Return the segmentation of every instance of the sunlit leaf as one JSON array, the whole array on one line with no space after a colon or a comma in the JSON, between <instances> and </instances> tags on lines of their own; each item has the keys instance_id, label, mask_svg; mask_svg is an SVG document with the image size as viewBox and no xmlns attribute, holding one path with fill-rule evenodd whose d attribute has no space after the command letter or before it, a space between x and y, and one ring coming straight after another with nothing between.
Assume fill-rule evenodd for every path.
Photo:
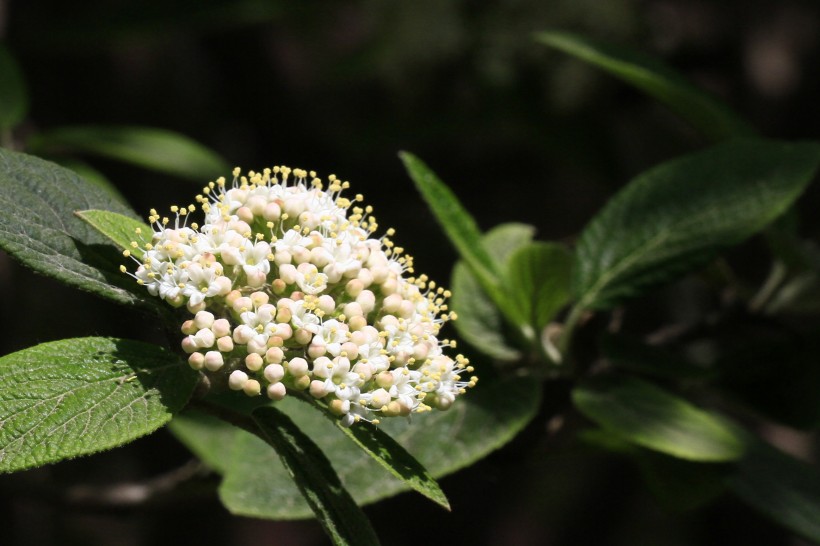
<instances>
[{"instance_id":1,"label":"sunlit leaf","mask_svg":"<svg viewBox=\"0 0 820 546\"><path fill-rule=\"evenodd\" d=\"M226 176L230 171L229 166L218 154L186 136L168 130L146 127L118 126L73 126L51 130L34 136L28 143L29 149L35 153L49 154L62 153L86 153L110 158L195 181L203 185L219 176Z\"/></svg>"},{"instance_id":2,"label":"sunlit leaf","mask_svg":"<svg viewBox=\"0 0 820 546\"><path fill-rule=\"evenodd\" d=\"M93 209L109 210L136 219L134 212L105 191L85 181L69 170L32 156L0 149L0 207L4 211L0 218L0 248L29 268L71 286L97 294L115 302L157 309L159 304L118 269L124 259L107 238L75 215L75 211Z\"/></svg>"},{"instance_id":3,"label":"sunlit leaf","mask_svg":"<svg viewBox=\"0 0 820 546\"><path fill-rule=\"evenodd\" d=\"M156 345L128 340L90 337L70 339L41 344L0 358L0 472L8 472L42 465L119 446L151 432L163 425L186 403L196 383L197 374L176 355Z\"/></svg>"},{"instance_id":4,"label":"sunlit leaf","mask_svg":"<svg viewBox=\"0 0 820 546\"><path fill-rule=\"evenodd\" d=\"M721 418L651 384L635 378L621 378L584 384L574 389L572 396L574 403L581 412L604 428L639 446L684 459L696 461L731 461L743 456L745 441L730 425Z\"/></svg>"},{"instance_id":5,"label":"sunlit leaf","mask_svg":"<svg viewBox=\"0 0 820 546\"><path fill-rule=\"evenodd\" d=\"M584 229L577 246L573 290L581 308L608 308L624 298L641 293L648 286L670 280L708 261L719 250L742 241L772 222L796 200L814 176L820 157L820 146L815 143L791 143L757 140L734 140L682 158L670 161L647 171L625 186Z\"/></svg>"}]
</instances>

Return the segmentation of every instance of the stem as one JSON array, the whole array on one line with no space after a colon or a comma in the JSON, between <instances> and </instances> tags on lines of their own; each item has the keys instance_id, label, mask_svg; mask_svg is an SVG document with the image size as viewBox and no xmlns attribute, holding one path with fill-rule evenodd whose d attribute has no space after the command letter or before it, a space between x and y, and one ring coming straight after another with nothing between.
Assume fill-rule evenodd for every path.
<instances>
[{"instance_id":1,"label":"stem","mask_svg":"<svg viewBox=\"0 0 820 546\"><path fill-rule=\"evenodd\" d=\"M785 279L787 274L787 269L784 263L778 260L773 262L768 276L758 292L750 300L748 306L749 311L754 313L760 311L771 299L775 294Z\"/></svg>"},{"instance_id":2,"label":"stem","mask_svg":"<svg viewBox=\"0 0 820 546\"><path fill-rule=\"evenodd\" d=\"M573 333L583 315L585 308L582 304L584 302L580 302L574 306L573 306L564 324L564 330L562 335L557 344L564 361L567 361L567 354L569 350Z\"/></svg>"}]
</instances>

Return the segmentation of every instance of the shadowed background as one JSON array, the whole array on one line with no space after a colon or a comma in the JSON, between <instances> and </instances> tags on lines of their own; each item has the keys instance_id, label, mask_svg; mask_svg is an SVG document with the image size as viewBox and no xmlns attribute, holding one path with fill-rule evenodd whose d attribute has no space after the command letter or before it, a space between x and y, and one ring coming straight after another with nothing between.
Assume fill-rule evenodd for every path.
<instances>
[{"instance_id":1,"label":"shadowed background","mask_svg":"<svg viewBox=\"0 0 820 546\"><path fill-rule=\"evenodd\" d=\"M15 137L21 145L28 135L71 124L153 125L186 134L247 170L282 163L344 178L374 206L382 226L397 228L396 241L416 257L416 269L446 283L455 256L397 159L398 150L409 150L425 160L456 192L484 230L507 220L532 223L541 239L570 241L615 189L650 165L705 145L705 141L663 107L592 67L531 41L532 32L554 27L629 46L662 58L700 86L720 96L768 136L789 139L816 137L820 111L816 106L820 82L820 9L816 2L658 0L458 1L267 2L261 0L109 1L68 2L31 0L0 2L3 41L17 59L28 84L31 106L28 120ZM560 432L544 438L552 408L563 404L545 392L545 410L516 441L480 464L441 481L455 509L451 515L407 493L366 509L385 544L650 544L695 545L735 543L795 544L799 543L734 500L722 499L698 513L676 513L660 507L646 491L635 468L618 458L585 450ZM128 510L53 503L52 485L141 481L183 464L190 456L167 433L161 432L125 449L0 479L0 511L7 544L323 544L326 539L314 522L275 523L230 517L214 497L214 477L205 476L159 502ZM28 273L0 253L1 354L53 339L96 334L158 340L159 330L143 318ZM138 213L189 202L201 185L108 160L88 159L120 189ZM812 189L800 205L809 212L818 200ZM817 224L809 219L803 233L817 237Z\"/></svg>"}]
</instances>

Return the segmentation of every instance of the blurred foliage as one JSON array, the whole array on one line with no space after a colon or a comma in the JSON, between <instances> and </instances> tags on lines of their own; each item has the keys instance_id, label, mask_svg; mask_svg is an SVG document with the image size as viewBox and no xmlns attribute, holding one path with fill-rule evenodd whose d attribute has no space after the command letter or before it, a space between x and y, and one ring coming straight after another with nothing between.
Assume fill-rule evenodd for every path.
<instances>
[{"instance_id":1,"label":"blurred foliage","mask_svg":"<svg viewBox=\"0 0 820 546\"><path fill-rule=\"evenodd\" d=\"M413 249L419 269L446 281L456 256L404 173L395 153L404 148L420 155L451 186L483 231L510 220L534 225L541 240L570 240L616 189L644 169L706 142L667 110L585 63L533 43L531 33L549 28L574 31L603 41L630 45L671 65L696 84L717 94L767 136L791 139L817 137L820 46L820 7L811 0L745 2L693 0L431 1L287 2L258 0L108 1L18 1L0 3L0 35L26 81L29 94L27 119L3 141L21 149L30 137L68 126L94 125L156 127L184 135L249 169L282 161L348 177L397 231L397 240ZM712 500L703 511L682 515L665 510L641 487L640 472L655 489L682 486L658 483L658 468L670 462L642 454L637 467L569 440L581 417L555 413L567 404L565 387L547 386L542 411L528 430L504 450L441 483L455 509L451 515L404 495L366 509L386 544L410 544L426 532L441 542L540 544L651 544L690 545L734 543L796 544L795 539L735 500L715 495L707 482L691 504ZM212 494L194 489L182 501L169 497L137 515L81 513L65 510L48 494L49 486L145 479L185 460L187 455L169 436L159 435L138 442L132 451L116 451L0 480L2 520L13 544L111 544L115 543L164 544L184 542L249 544L273 536L292 544L324 543L318 525L230 519ZM816 426L816 408L791 407L788 393L799 387L810 393L817 380L813 343L794 343L795 319L785 319L780 336L747 345L761 319L746 317L739 326L707 323L709 342L692 330L673 340L687 355L686 367L709 376L721 369L719 382L738 404L751 401L773 418L761 423L762 434L806 458L817 453L817 438L779 425ZM134 333L135 315L29 274L0 254L2 354L42 341L75 335L127 335L155 342L159 328L148 324ZM768 273L761 245L751 242L729 256L751 286L731 284L721 266L636 302L621 326L632 335L645 335L668 323L692 323L713 311L716 301L703 284L715 278L731 287L721 298L753 289ZM168 204L190 198L191 183L180 178L90 155L83 157L143 215L161 193ZM788 305L787 297L811 309L813 280L802 293L796 273L767 305ZM802 215L799 232L811 240L820 237L817 215ZM781 384L772 380L780 363L801 379ZM805 212L818 208L816 187L799 204ZM29 317L49 317L35 329L18 317L22 308ZM403 524L394 514L410 509L415 517ZM61 298L61 313L52 309L51 298ZM595 342L581 337L579 351Z\"/></svg>"}]
</instances>

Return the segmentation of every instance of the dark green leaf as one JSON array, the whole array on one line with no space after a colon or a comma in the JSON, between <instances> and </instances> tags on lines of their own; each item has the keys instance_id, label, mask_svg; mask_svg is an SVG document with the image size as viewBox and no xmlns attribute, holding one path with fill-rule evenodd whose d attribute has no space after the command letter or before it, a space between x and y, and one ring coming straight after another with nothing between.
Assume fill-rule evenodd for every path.
<instances>
[{"instance_id":1,"label":"dark green leaf","mask_svg":"<svg viewBox=\"0 0 820 546\"><path fill-rule=\"evenodd\" d=\"M29 268L67 284L99 295L118 303L143 306L156 309L159 303L118 270L123 258L103 235L75 215L78 210L97 209L108 210L135 218L133 211L113 198L110 194L90 184L71 171L29 155L0 150L0 207L4 211L0 218L0 248Z\"/></svg>"},{"instance_id":2,"label":"dark green leaf","mask_svg":"<svg viewBox=\"0 0 820 546\"><path fill-rule=\"evenodd\" d=\"M500 311L484 291L479 283L464 263L460 261L454 267L451 280L452 297L450 301L451 308L457 312L458 319L453 323L461 338L486 355L501 361L515 361L521 357L521 352L509 345L504 335L504 322ZM518 249L530 242L535 231L533 227L525 224L510 223L500 225L488 231L482 238L483 244L500 269L506 270L509 257Z\"/></svg>"},{"instance_id":3,"label":"dark green leaf","mask_svg":"<svg viewBox=\"0 0 820 546\"><path fill-rule=\"evenodd\" d=\"M496 306L483 290L474 276L463 262L457 262L453 270L451 281L452 296L450 300L450 306L457 314L458 319L452 322L461 338L482 353L496 360L511 362L521 358L521 352L511 345L504 334L505 326L501 313Z\"/></svg>"},{"instance_id":4,"label":"dark green leaf","mask_svg":"<svg viewBox=\"0 0 820 546\"><path fill-rule=\"evenodd\" d=\"M445 412L434 411L414 416L409 422L405 419L387 419L379 426L427 468L431 475L438 478L469 465L510 441L536 415L540 402L540 386L532 379L516 379L494 383L479 384ZM289 519L309 517L311 513L287 474L276 462L276 456L257 438L240 430L233 446L232 463L220 489L220 496L224 504L235 514L274 519ZM322 415L303 403L289 397L275 405L291 417L305 434L315 441L332 462L346 488L360 505L376 501L408 489L407 484L384 472L372 458L364 453ZM224 446L214 456L224 456L228 448Z\"/></svg>"},{"instance_id":5,"label":"dark green leaf","mask_svg":"<svg viewBox=\"0 0 820 546\"><path fill-rule=\"evenodd\" d=\"M511 302L527 317L530 324L539 334L569 300L570 294L572 255L563 245L545 242L536 242L521 248L510 257L507 278L510 289Z\"/></svg>"},{"instance_id":6,"label":"dark green leaf","mask_svg":"<svg viewBox=\"0 0 820 546\"><path fill-rule=\"evenodd\" d=\"M71 153L87 153L111 158L195 181L204 184L218 177L229 173L230 169L224 160L213 151L187 137L168 130L145 127L117 126L75 126L56 129L35 136L28 143L29 149L38 154Z\"/></svg>"},{"instance_id":7,"label":"dark green leaf","mask_svg":"<svg viewBox=\"0 0 820 546\"><path fill-rule=\"evenodd\" d=\"M143 252L141 245L134 247L131 242L140 242L144 239L150 242L153 231L150 226L129 216L103 210L86 210L75 212L78 216L106 237L122 250L127 250L138 259L142 256Z\"/></svg>"},{"instance_id":8,"label":"dark green leaf","mask_svg":"<svg viewBox=\"0 0 820 546\"><path fill-rule=\"evenodd\" d=\"M820 542L820 473L814 468L762 443L757 442L750 444L744 457L738 463L736 472L727 479L728 486L737 496L756 509L795 532L813 541Z\"/></svg>"},{"instance_id":9,"label":"dark green leaf","mask_svg":"<svg viewBox=\"0 0 820 546\"><path fill-rule=\"evenodd\" d=\"M6 47L0 44L0 131L6 131L12 129L25 118L28 108L28 98L24 79L17 63Z\"/></svg>"},{"instance_id":10,"label":"dark green leaf","mask_svg":"<svg viewBox=\"0 0 820 546\"><path fill-rule=\"evenodd\" d=\"M820 147L815 143L790 143L756 140L734 140L704 151L665 163L644 173L624 187L586 227L579 240L574 271L574 292L581 308L606 308L625 298L639 293L647 286L669 280L707 261L720 249L741 242L773 221L795 201L814 176L820 156Z\"/></svg>"},{"instance_id":11,"label":"dark green leaf","mask_svg":"<svg viewBox=\"0 0 820 546\"><path fill-rule=\"evenodd\" d=\"M738 136L751 136L755 133L751 126L718 100L692 85L676 72L653 58L625 48L603 43L584 37L564 32L550 31L538 33L535 38L540 42L581 59L604 70L650 95L665 105L709 138L715 141Z\"/></svg>"},{"instance_id":12,"label":"dark green leaf","mask_svg":"<svg viewBox=\"0 0 820 546\"><path fill-rule=\"evenodd\" d=\"M744 452L744 442L734 428L719 417L696 406L649 383L633 378L623 378L583 384L573 391L573 400L579 411L606 429L638 445L683 459L718 462L738 459Z\"/></svg>"},{"instance_id":13,"label":"dark green leaf","mask_svg":"<svg viewBox=\"0 0 820 546\"><path fill-rule=\"evenodd\" d=\"M344 487L330 463L317 445L297 427L289 417L273 407L262 407L253 411L252 416L261 431L261 435L275 450L288 473L297 485L319 521L333 542L338 545L375 545L379 542L367 518Z\"/></svg>"},{"instance_id":14,"label":"dark green leaf","mask_svg":"<svg viewBox=\"0 0 820 546\"><path fill-rule=\"evenodd\" d=\"M155 430L170 420L173 413L179 411L191 395L198 375L175 355L158 346L129 340L102 338L76 338L41 344L0 358L0 472L8 472L42 465L119 446Z\"/></svg>"},{"instance_id":15,"label":"dark green leaf","mask_svg":"<svg viewBox=\"0 0 820 546\"><path fill-rule=\"evenodd\" d=\"M499 301L498 284L501 278L501 271L482 244L481 233L471 215L463 207L451 190L419 159L407 152L402 152L400 156L410 176L447 236L471 271L475 275L482 286L495 301Z\"/></svg>"},{"instance_id":16,"label":"dark green leaf","mask_svg":"<svg viewBox=\"0 0 820 546\"><path fill-rule=\"evenodd\" d=\"M352 427L343 427L336 421L337 427L357 444L363 451L369 455L379 464L410 487L445 508L449 510L450 506L445 495L435 480L425 468L397 442L377 426L364 422Z\"/></svg>"}]
</instances>

